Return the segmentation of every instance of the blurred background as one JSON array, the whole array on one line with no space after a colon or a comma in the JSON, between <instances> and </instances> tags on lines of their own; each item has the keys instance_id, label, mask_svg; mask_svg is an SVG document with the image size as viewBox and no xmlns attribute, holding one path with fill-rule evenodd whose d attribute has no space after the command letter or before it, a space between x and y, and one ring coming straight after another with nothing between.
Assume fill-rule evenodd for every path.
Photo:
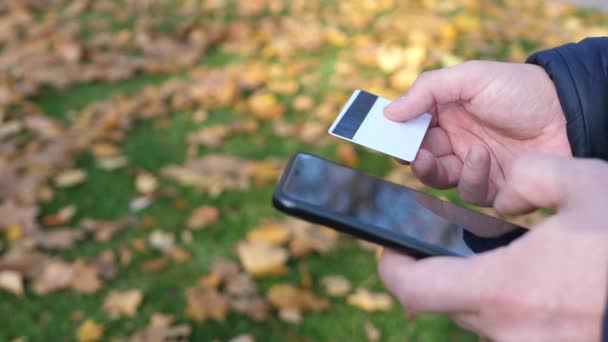
<instances>
[{"instance_id":1,"label":"blurred background","mask_svg":"<svg viewBox=\"0 0 608 342\"><path fill-rule=\"evenodd\" d=\"M608 33L608 16L601 1L438 0L380 1L260 0L232 1L224 0L3 0L0 4L0 312L0 341L343 341L474 341L479 339L438 315L409 316L385 291L376 274L377 247L279 214L270 205L272 190L285 161L296 151L307 151L464 205L455 192L429 190L416 181L407 167L396 164L389 158L332 138L325 132L353 90L361 88L391 99L403 94L421 72L476 59L522 62L534 51ZM542 213L516 219L521 224L532 227Z\"/></svg>"}]
</instances>

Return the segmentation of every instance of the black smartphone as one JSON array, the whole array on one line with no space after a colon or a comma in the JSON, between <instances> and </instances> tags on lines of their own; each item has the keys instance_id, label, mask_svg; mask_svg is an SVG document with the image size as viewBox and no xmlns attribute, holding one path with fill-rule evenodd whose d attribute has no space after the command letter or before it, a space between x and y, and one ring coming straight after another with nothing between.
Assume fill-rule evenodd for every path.
<instances>
[{"instance_id":1,"label":"black smartphone","mask_svg":"<svg viewBox=\"0 0 608 342\"><path fill-rule=\"evenodd\" d=\"M508 222L431 196L310 154L297 153L291 159L280 180L273 197L273 203L276 208L288 214L341 231L378 244L402 251L417 258L436 256L458 256L465 257L506 245L523 234L528 230Z\"/></svg>"}]
</instances>

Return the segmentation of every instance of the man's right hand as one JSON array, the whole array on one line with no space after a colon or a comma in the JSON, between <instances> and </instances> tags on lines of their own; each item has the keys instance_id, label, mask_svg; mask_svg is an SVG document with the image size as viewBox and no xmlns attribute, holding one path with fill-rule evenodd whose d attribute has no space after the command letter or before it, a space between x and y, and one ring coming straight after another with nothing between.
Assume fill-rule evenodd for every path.
<instances>
[{"instance_id":1,"label":"man's right hand","mask_svg":"<svg viewBox=\"0 0 608 342\"><path fill-rule=\"evenodd\" d=\"M405 121L417 117L426 112L433 114L431 126L412 165L415 175L426 184L436 188L449 188L458 186L461 197L470 203L490 206L505 180L506 174L515 159L526 152L541 152L570 157L571 151L566 132L566 120L552 81L541 67L525 64L472 61L454 67L423 73L406 94L386 107L385 115L392 120Z\"/></svg>"}]
</instances>

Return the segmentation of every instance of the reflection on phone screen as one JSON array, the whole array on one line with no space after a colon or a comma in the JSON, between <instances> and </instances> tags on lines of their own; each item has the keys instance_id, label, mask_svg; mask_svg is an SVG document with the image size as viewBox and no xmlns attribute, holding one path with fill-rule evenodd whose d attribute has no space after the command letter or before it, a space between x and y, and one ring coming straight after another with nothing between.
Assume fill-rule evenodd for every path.
<instances>
[{"instance_id":1,"label":"reflection on phone screen","mask_svg":"<svg viewBox=\"0 0 608 342\"><path fill-rule=\"evenodd\" d=\"M343 215L352 220L356 220L365 225L415 239L419 242L441 247L457 254L465 256L480 252L506 244L523 233L522 229L505 221L461 207L380 179L352 169L328 162L314 156L302 155L292 165L293 171L283 189L290 196L311 205Z\"/></svg>"}]
</instances>

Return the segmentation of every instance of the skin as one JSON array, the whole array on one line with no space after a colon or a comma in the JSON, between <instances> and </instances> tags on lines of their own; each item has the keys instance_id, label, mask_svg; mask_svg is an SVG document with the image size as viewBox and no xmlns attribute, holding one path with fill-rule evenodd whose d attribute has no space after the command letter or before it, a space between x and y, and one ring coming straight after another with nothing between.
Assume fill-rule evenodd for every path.
<instances>
[{"instance_id":1,"label":"skin","mask_svg":"<svg viewBox=\"0 0 608 342\"><path fill-rule=\"evenodd\" d=\"M441 189L458 187L460 195L467 202L490 207L496 195L504 183L511 165L516 158L528 152L540 152L563 156L572 156L566 132L566 122L554 85L543 69L536 65L472 61L454 67L423 73L404 96L398 99L385 108L385 116L396 121L407 121L429 111L433 116L431 126L412 165L415 175L427 185Z\"/></svg>"},{"instance_id":2,"label":"skin","mask_svg":"<svg viewBox=\"0 0 608 342\"><path fill-rule=\"evenodd\" d=\"M410 312L418 313L425 312L447 314L458 324L492 340L503 341L599 341L601 337L601 324L608 285L608 226L605 219L605 212L608 201L608 164L600 161L557 157L544 155L527 155L513 162L507 177L496 198L495 207L502 214L515 215L531 211L537 208L554 208L557 213L508 246L468 258L435 257L417 261L407 256L388 250L383 253L379 266L380 275L387 287Z\"/></svg>"}]
</instances>

